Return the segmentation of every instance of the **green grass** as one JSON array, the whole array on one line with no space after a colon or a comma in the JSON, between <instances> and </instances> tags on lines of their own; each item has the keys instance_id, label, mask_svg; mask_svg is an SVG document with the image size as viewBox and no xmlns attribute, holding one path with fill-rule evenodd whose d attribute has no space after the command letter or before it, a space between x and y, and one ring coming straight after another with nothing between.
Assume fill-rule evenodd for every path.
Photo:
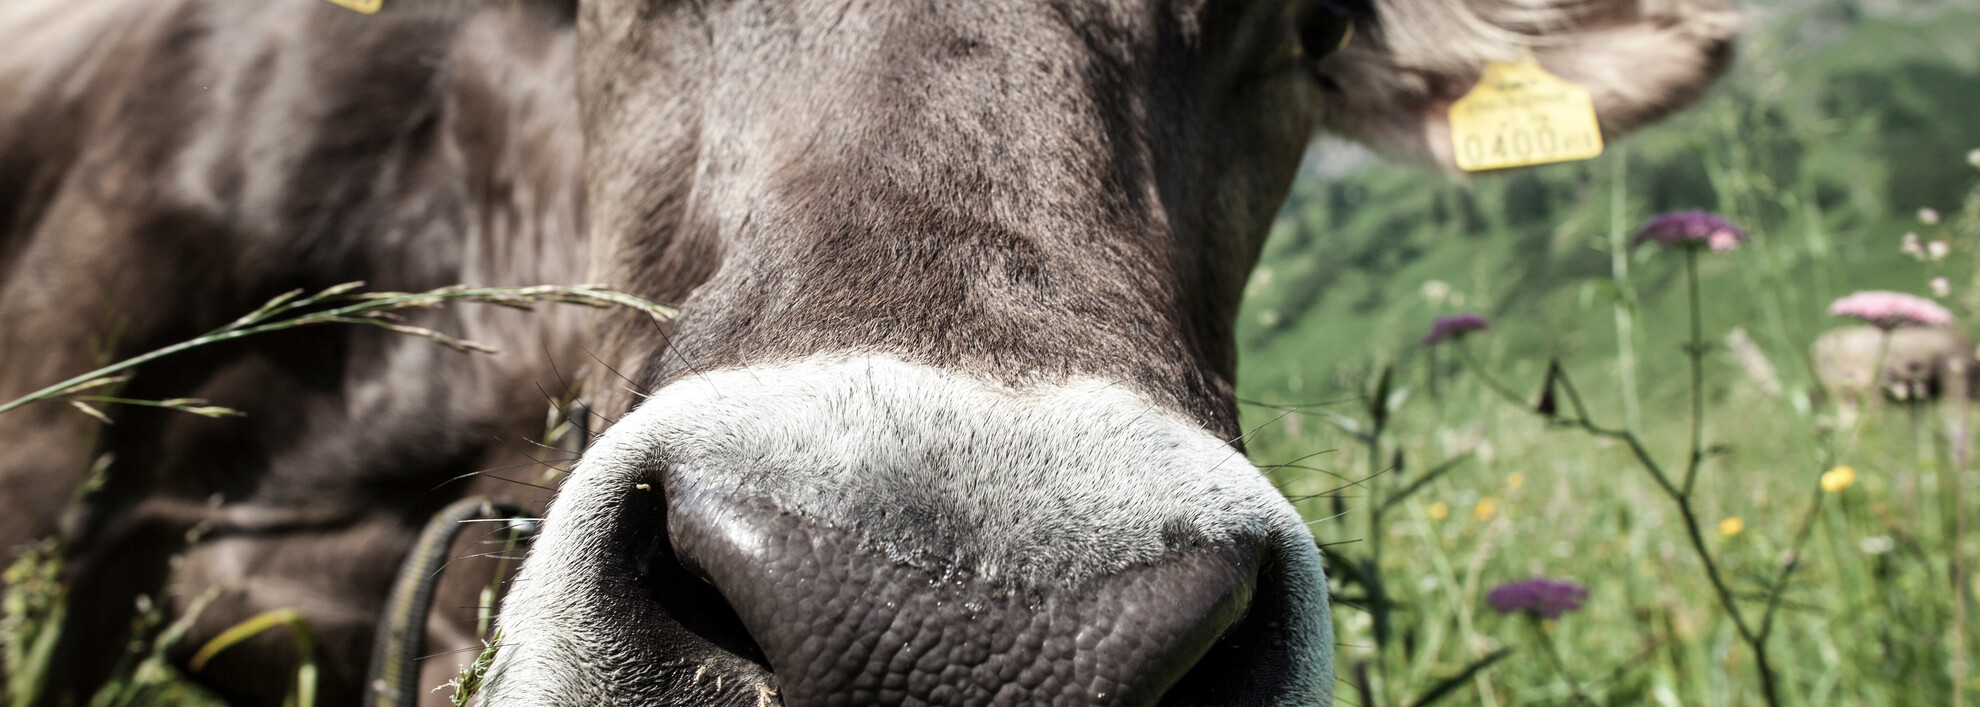
<instances>
[{"instance_id":1,"label":"green grass","mask_svg":"<svg viewBox=\"0 0 1980 707\"><path fill-rule=\"evenodd\" d=\"M1319 540L1354 560L1368 556L1379 532L1382 579L1396 605L1391 638L1378 649L1369 611L1338 607L1344 699L1360 704L1354 669L1364 663L1379 704L1402 704L1502 647L1516 652L1469 677L1446 704L1568 704L1571 692L1523 622L1495 614L1482 599L1494 584L1536 576L1571 578L1592 590L1586 608L1549 624L1549 638L1593 701L1612 704L1761 705L1752 655L1738 639L1684 537L1677 511L1623 445L1558 426L1498 398L1444 351L1434 360L1418 342L1433 317L1471 309L1491 316L1494 328L1467 341L1486 370L1535 400L1549 359L1561 359L1604 426L1625 425L1615 304L1631 314L1644 439L1663 465L1681 467L1690 440L1682 257L1650 247L1627 253L1628 283L1617 283L1609 255L1612 222L1633 227L1656 212L1697 207L1723 212L1753 230L1754 241L1738 252L1701 258L1706 354L1706 459L1696 496L1708 543L1736 592L1763 598L1830 456L1858 471L1854 486L1823 498L1769 643L1786 704L1952 704L1955 510L1974 516L1980 473L1950 468L1941 407L1874 409L1852 433L1814 396L1805 351L1817 333L1842 323L1824 314L1828 301L1861 288L1926 293L1929 276L1949 276L1961 331L1972 335L1980 290L1980 173L1966 158L1980 143L1980 47L1980 11L1940 3L1878 15L1851 12L1848 3L1761 4L1754 8L1766 23L1746 42L1743 63L1700 107L1596 160L1465 182L1384 164L1297 184L1241 312L1241 396L1279 403L1340 401L1365 394L1382 366L1393 366L1398 399L1377 459L1329 417L1368 418L1360 401L1337 402L1281 418L1277 409L1247 408L1251 457L1264 466L1334 449L1274 476L1292 497L1340 491L1300 502L1313 525ZM1471 454L1368 528L1370 507L1439 462ZM1757 380L1723 344L1739 328L1776 372L1779 391ZM1951 258L1926 264L1897 252L1905 231L1952 242ZM1980 562L1971 532L1957 547L1969 567ZM1399 449L1406 468L1341 488L1390 465ZM1922 224L1916 212L1929 206L1945 215L1940 225ZM1730 538L1715 530L1729 516L1746 527ZM1964 483L1964 509L1951 508L1952 484ZM1967 659L1980 650L1967 623ZM1966 682L1967 703L1980 704L1973 679ZM1972 608L1971 581L1959 593Z\"/></svg>"}]
</instances>

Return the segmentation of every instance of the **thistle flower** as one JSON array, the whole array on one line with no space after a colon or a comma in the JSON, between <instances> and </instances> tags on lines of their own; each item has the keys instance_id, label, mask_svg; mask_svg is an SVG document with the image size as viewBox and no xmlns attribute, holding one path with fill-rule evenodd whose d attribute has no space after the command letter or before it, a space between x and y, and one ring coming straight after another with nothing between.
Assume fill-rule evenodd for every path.
<instances>
[{"instance_id":1,"label":"thistle flower","mask_svg":"<svg viewBox=\"0 0 1980 707\"><path fill-rule=\"evenodd\" d=\"M1828 310L1832 316L1854 318L1885 330L1906 326L1942 327L1951 325L1955 319L1949 310L1927 299L1910 294L1888 291L1862 291L1836 300Z\"/></svg>"},{"instance_id":2,"label":"thistle flower","mask_svg":"<svg viewBox=\"0 0 1980 707\"><path fill-rule=\"evenodd\" d=\"M1635 246L1654 240L1668 248L1688 248L1707 247L1714 252L1729 252L1748 240L1748 234L1719 215L1700 210L1662 214L1652 218L1639 228L1632 238L1631 245Z\"/></svg>"},{"instance_id":3,"label":"thistle flower","mask_svg":"<svg viewBox=\"0 0 1980 707\"><path fill-rule=\"evenodd\" d=\"M1448 340L1457 340L1468 334L1489 329L1489 324L1483 316L1473 313L1463 313L1453 316L1440 318L1434 321L1429 334L1422 340L1425 346L1435 345Z\"/></svg>"},{"instance_id":4,"label":"thistle flower","mask_svg":"<svg viewBox=\"0 0 1980 707\"><path fill-rule=\"evenodd\" d=\"M1566 612L1581 609L1581 602L1588 596L1588 590L1576 584L1540 578L1505 584L1490 590L1486 601L1496 610L1503 614L1523 613L1538 618L1556 619Z\"/></svg>"}]
</instances>

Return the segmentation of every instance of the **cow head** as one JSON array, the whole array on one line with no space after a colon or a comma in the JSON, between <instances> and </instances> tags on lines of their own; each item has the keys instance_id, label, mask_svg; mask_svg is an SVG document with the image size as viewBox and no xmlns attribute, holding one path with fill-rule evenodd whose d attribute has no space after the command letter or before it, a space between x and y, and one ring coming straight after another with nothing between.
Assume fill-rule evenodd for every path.
<instances>
[{"instance_id":1,"label":"cow head","mask_svg":"<svg viewBox=\"0 0 1980 707\"><path fill-rule=\"evenodd\" d=\"M1322 126L1398 155L1447 164L1445 109L1475 81L1481 62L1530 52L1556 73L1589 87L1611 133L1639 124L1691 99L1727 59L1733 18L1708 0L1311 0L723 1L585 0L579 12L580 74L594 271L684 307L668 331L631 318L611 325L606 357L622 361L618 417L565 482L501 616L502 642L486 696L488 704L1310 704L1330 702L1332 637L1324 576L1306 523L1243 456L1234 408L1232 323L1242 284L1312 132Z\"/></svg>"}]
</instances>

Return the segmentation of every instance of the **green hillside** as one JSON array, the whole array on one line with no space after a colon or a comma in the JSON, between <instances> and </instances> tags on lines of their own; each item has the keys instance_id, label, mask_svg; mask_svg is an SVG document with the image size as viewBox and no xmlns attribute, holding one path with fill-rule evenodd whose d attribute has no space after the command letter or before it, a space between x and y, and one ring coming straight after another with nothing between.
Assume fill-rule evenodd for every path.
<instances>
[{"instance_id":1,"label":"green hillside","mask_svg":"<svg viewBox=\"0 0 1980 707\"><path fill-rule=\"evenodd\" d=\"M1500 332L1492 344L1531 358L1613 353L1611 230L1630 230L1657 212L1701 208L1725 213L1752 231L1759 252L1707 272L1706 289L1727 295L1713 300L1712 320L1781 327L1754 335L1781 363L1813 332L1829 325L1820 305L1856 289L1879 288L1924 292L1926 268L1897 252L1902 233L1927 230L1915 217L1921 207L1956 215L1977 173L1965 160L1980 138L1980 7L1954 7L1870 16L1848 11L1849 3L1826 2L1806 9L1755 8L1758 34L1744 41L1738 66L1699 107L1611 147L1600 159L1467 179L1374 161L1343 177L1308 173L1296 184L1249 289L1239 336L1246 353L1240 378L1246 390L1339 393L1377 361L1409 358L1432 317L1470 309L1491 315ZM1677 269L1650 267L1655 251L1630 253L1630 281L1653 323L1678 302ZM1425 296L1432 281L1450 286L1447 298Z\"/></svg>"},{"instance_id":2,"label":"green hillside","mask_svg":"<svg viewBox=\"0 0 1980 707\"><path fill-rule=\"evenodd\" d=\"M1973 422L1959 405L1876 405L1854 416L1814 393L1807 346L1820 331L1847 324L1825 313L1835 297L1869 288L1930 295L1929 278L1946 276L1959 331L1971 337L1980 307L1980 169L1968 157L1980 142L1980 8L1969 2L1785 2L1755 2L1737 68L1694 109L1618 144L1596 160L1467 179L1378 162L1345 145L1321 144L1280 217L1242 307L1240 385L1251 456L1296 500L1333 556L1343 703L1765 705L1752 650L1720 601L1729 597L1757 633L1763 615L1781 704L1950 704L1956 690L1977 705L1974 634L1953 596L1972 614L1980 549L1961 519L1979 517L1980 478L1970 461ZM1690 319L1682 253L1616 247L1652 214L1696 208L1722 213L1753 235L1737 252L1699 256L1704 407L1697 446L1691 446ZM1584 609L1542 622L1497 614L1484 600L1492 586L1538 576L1568 579L1589 589ZM1577 427L1561 393L1554 425L1532 411L1550 360L1559 360L1604 436ZM1626 428L1673 480L1695 448L1700 460L1689 515L1699 534L1630 449ZM1420 343L1433 319L1469 310L1487 315L1492 329L1433 349ZM1899 251L1904 234L1949 242L1950 256L1931 262ZM1694 548L1703 546L1722 575L1715 586Z\"/></svg>"}]
</instances>

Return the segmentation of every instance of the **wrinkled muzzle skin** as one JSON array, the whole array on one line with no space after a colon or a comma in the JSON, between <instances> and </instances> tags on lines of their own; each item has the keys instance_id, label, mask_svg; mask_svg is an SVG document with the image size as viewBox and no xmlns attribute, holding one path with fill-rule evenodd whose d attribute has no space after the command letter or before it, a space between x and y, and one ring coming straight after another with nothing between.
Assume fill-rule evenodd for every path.
<instances>
[{"instance_id":1,"label":"wrinkled muzzle skin","mask_svg":"<svg viewBox=\"0 0 1980 707\"><path fill-rule=\"evenodd\" d=\"M610 348L649 394L603 405L631 409L588 451L561 490L500 617L502 643L485 696L486 705L1321 704L1331 702L1331 629L1319 553L1298 515L1236 447L1230 328L1239 289L1311 131L1312 82L1293 61L1300 44L1291 4L1257 3L1218 14L1187 3L605 2L585 3L579 25L592 232L615 282L674 282L652 296L684 302L683 316L665 333L644 321L621 322Z\"/></svg>"}]
</instances>

